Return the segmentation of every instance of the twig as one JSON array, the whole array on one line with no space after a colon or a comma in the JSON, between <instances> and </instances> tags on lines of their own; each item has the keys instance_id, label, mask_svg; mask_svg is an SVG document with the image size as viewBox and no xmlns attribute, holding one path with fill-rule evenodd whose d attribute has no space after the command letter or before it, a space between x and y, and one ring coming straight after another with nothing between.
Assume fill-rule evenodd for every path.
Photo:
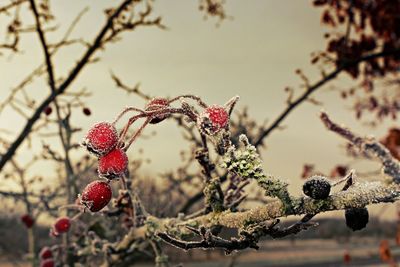
<instances>
[{"instance_id":1,"label":"twig","mask_svg":"<svg viewBox=\"0 0 400 267\"><path fill-rule=\"evenodd\" d=\"M333 71L324 77L313 85L309 86L303 94L299 96L296 100L292 101L286 108L272 123L268 128L261 132L254 144L257 147L262 144L264 139L273 131L278 128L284 119L299 105L303 102L308 99L309 96L328 82L335 78L343 71L362 62L374 59L376 58L400 54L400 49L396 49L398 50L384 51L375 53L364 56L352 61L344 62L340 65Z\"/></svg>"},{"instance_id":2,"label":"twig","mask_svg":"<svg viewBox=\"0 0 400 267\"><path fill-rule=\"evenodd\" d=\"M34 113L27 121L23 129L18 136L10 146L5 154L1 156L0 163L0 172L11 157L12 157L18 148L29 134L33 126L39 118L45 108L59 95L64 93L66 89L67 89L90 60L94 53L101 47L104 38L108 32L112 27L115 19L123 12L125 8L133 2L133 0L124 0L119 6L108 18L106 24L102 28L92 43L75 66L71 71L69 75L54 92L51 93L37 108Z\"/></svg>"}]
</instances>

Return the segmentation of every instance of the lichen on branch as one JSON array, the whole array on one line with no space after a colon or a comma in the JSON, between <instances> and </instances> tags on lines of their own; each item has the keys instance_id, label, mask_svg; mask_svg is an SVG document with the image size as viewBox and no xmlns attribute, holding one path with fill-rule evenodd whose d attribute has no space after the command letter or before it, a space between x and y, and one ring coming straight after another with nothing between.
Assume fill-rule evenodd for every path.
<instances>
[{"instance_id":1,"label":"lichen on branch","mask_svg":"<svg viewBox=\"0 0 400 267\"><path fill-rule=\"evenodd\" d=\"M255 179L260 187L264 189L266 196L275 197L279 198L282 201L283 207L286 211L292 211L292 201L287 188L288 184L270 175L265 174L262 165L262 161L255 147L249 143L248 138L244 135L240 135L239 140L240 145L238 149L232 144L223 158L223 162L221 166L230 172L239 176L243 179Z\"/></svg>"}]
</instances>

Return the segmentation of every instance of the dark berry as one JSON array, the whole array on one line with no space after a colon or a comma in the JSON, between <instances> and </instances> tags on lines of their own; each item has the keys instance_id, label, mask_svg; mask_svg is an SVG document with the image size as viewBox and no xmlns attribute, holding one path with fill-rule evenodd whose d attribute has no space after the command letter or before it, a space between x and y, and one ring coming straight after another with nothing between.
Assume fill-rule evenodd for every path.
<instances>
[{"instance_id":1,"label":"dark berry","mask_svg":"<svg viewBox=\"0 0 400 267\"><path fill-rule=\"evenodd\" d=\"M153 98L146 104L145 109L147 111L151 111L159 109L167 108L169 107L169 103L168 99L164 98ZM152 124L156 124L164 120L170 116L171 115L167 113L165 114L159 115L152 118L149 123Z\"/></svg>"},{"instance_id":2,"label":"dark berry","mask_svg":"<svg viewBox=\"0 0 400 267\"><path fill-rule=\"evenodd\" d=\"M109 179L119 178L120 177L126 172L128 164L128 158L124 150L120 149L115 149L113 150L107 154L99 158L98 167L98 172L100 177L103 177Z\"/></svg>"},{"instance_id":3,"label":"dark berry","mask_svg":"<svg viewBox=\"0 0 400 267\"><path fill-rule=\"evenodd\" d=\"M308 196L314 199L325 199L329 196L330 192L331 186L329 182L325 177L317 176L313 176L303 184L303 193Z\"/></svg>"},{"instance_id":4,"label":"dark berry","mask_svg":"<svg viewBox=\"0 0 400 267\"><path fill-rule=\"evenodd\" d=\"M45 108L43 112L45 113L45 115L49 116L52 112L52 108L50 106L48 106L46 107Z\"/></svg>"},{"instance_id":5,"label":"dark berry","mask_svg":"<svg viewBox=\"0 0 400 267\"><path fill-rule=\"evenodd\" d=\"M205 109L200 115L198 119L198 125L202 131L206 133L207 134L213 135L217 133L223 129L226 128L229 122L229 115L224 107L215 105L214 105Z\"/></svg>"},{"instance_id":6,"label":"dark berry","mask_svg":"<svg viewBox=\"0 0 400 267\"><path fill-rule=\"evenodd\" d=\"M68 232L69 229L71 225L71 221L70 218L66 217L62 217L57 219L53 227L55 233L59 234L63 233Z\"/></svg>"},{"instance_id":7,"label":"dark berry","mask_svg":"<svg viewBox=\"0 0 400 267\"><path fill-rule=\"evenodd\" d=\"M88 151L98 156L104 155L111 151L117 144L118 140L118 134L116 128L111 123L105 122L101 122L94 125L88 132L82 144L88 149Z\"/></svg>"},{"instance_id":8,"label":"dark berry","mask_svg":"<svg viewBox=\"0 0 400 267\"><path fill-rule=\"evenodd\" d=\"M347 251L346 251L343 256L343 260L345 264L347 264L351 262L351 256L349 252Z\"/></svg>"},{"instance_id":9,"label":"dark berry","mask_svg":"<svg viewBox=\"0 0 400 267\"><path fill-rule=\"evenodd\" d=\"M352 208L350 209L346 209L345 212L346 225L351 229L354 231L360 230L364 228L365 228L368 223L369 219L369 214L367 208Z\"/></svg>"},{"instance_id":10,"label":"dark berry","mask_svg":"<svg viewBox=\"0 0 400 267\"><path fill-rule=\"evenodd\" d=\"M27 228L31 228L34 224L34 220L29 214L25 214L21 216L21 220Z\"/></svg>"},{"instance_id":11,"label":"dark berry","mask_svg":"<svg viewBox=\"0 0 400 267\"><path fill-rule=\"evenodd\" d=\"M96 212L102 209L108 204L111 199L112 195L112 191L110 186L107 182L97 180L92 182L86 186L82 193L81 197L81 201L82 205L86 206L90 211L95 212Z\"/></svg>"},{"instance_id":12,"label":"dark berry","mask_svg":"<svg viewBox=\"0 0 400 267\"><path fill-rule=\"evenodd\" d=\"M89 108L85 107L86 108L82 108L84 109L82 110L84 114L84 115L89 116L91 115L91 110Z\"/></svg>"}]
</instances>

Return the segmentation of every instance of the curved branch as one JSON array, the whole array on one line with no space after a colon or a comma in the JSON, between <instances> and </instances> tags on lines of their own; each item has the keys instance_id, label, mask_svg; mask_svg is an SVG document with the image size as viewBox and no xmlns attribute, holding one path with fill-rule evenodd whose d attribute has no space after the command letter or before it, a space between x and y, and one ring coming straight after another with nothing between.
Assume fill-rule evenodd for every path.
<instances>
[{"instance_id":1,"label":"curved branch","mask_svg":"<svg viewBox=\"0 0 400 267\"><path fill-rule=\"evenodd\" d=\"M370 54L359 58L355 60L344 62L333 71L314 84L308 87L307 90L294 101L289 104L286 108L274 121L269 127L262 132L254 144L257 147L262 144L264 139L273 131L278 128L284 119L298 106L303 102L308 99L308 97L328 82L335 78L343 71L360 63L377 58L388 56L399 55L400 53L400 48L395 50L378 52L379 53Z\"/></svg>"}]
</instances>

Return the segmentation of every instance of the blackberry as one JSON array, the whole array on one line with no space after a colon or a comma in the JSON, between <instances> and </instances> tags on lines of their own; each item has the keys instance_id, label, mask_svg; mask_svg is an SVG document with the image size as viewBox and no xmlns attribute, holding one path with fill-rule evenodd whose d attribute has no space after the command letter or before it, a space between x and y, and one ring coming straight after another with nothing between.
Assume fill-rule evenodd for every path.
<instances>
[{"instance_id":1,"label":"blackberry","mask_svg":"<svg viewBox=\"0 0 400 267\"><path fill-rule=\"evenodd\" d=\"M365 228L368 223L369 219L369 214L367 208L352 208L350 209L346 209L345 212L346 225L351 229L354 231L360 230L364 228Z\"/></svg>"},{"instance_id":2,"label":"blackberry","mask_svg":"<svg viewBox=\"0 0 400 267\"><path fill-rule=\"evenodd\" d=\"M321 199L325 199L329 196L330 192L331 186L328 180L325 178L321 176L313 176L303 184L303 193L311 198L320 200Z\"/></svg>"}]
</instances>

